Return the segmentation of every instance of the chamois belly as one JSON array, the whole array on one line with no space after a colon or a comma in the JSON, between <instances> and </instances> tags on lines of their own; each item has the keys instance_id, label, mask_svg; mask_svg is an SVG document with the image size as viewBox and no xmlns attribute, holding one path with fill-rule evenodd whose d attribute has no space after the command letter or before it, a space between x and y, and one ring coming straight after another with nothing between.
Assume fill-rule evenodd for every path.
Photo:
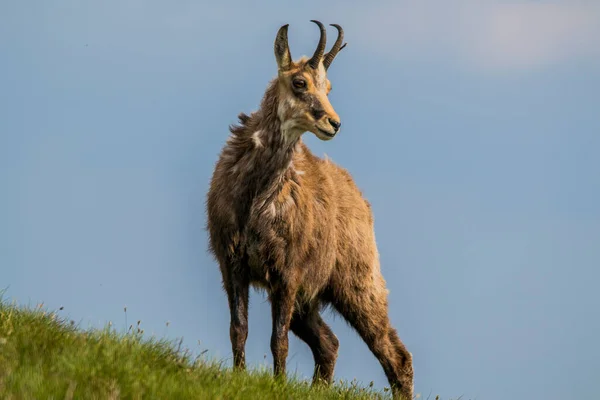
<instances>
[{"instance_id":1,"label":"chamois belly","mask_svg":"<svg viewBox=\"0 0 600 400\"><path fill-rule=\"evenodd\" d=\"M246 249L250 279L250 283L255 287L270 291L271 286L277 284L278 276L286 274L286 270L299 269L297 302L302 303L309 302L316 298L327 285L335 263L334 253L322 243L318 246L309 246L302 251L299 247L303 247L301 243L290 243L285 235L277 234L277 230L271 229L264 231L263 225L263 233L248 231Z\"/></svg>"}]
</instances>

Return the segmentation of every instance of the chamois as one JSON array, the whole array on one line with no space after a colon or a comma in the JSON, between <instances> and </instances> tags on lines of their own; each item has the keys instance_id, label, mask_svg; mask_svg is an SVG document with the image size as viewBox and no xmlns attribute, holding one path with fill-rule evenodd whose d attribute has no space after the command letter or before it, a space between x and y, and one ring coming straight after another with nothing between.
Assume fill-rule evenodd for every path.
<instances>
[{"instance_id":1,"label":"chamois","mask_svg":"<svg viewBox=\"0 0 600 400\"><path fill-rule=\"evenodd\" d=\"M320 28L320 40L312 57L293 61L288 44L288 23L279 29L273 46L279 74L269 83L258 110L248 115L240 113L239 124L228 127L231 133L215 167L206 202L209 248L219 265L230 309L230 336L235 368L245 369L245 345L248 333L249 285L266 290L272 308L272 332L270 344L274 362L274 376L285 376L289 330L307 343L313 353L315 365L313 384L332 382L339 344L338 339L320 316L321 309L330 304L357 331L381 364L396 397L413 398L413 373L412 358L389 321L386 283L381 273L371 208L347 171L328 160L321 159L312 154L300 137L308 130L324 141L332 139L339 131L341 123L328 98L331 87L326 72L343 45L343 28L333 23L338 32L337 39L329 52L325 54L326 30L321 22L312 20Z\"/></svg>"}]
</instances>

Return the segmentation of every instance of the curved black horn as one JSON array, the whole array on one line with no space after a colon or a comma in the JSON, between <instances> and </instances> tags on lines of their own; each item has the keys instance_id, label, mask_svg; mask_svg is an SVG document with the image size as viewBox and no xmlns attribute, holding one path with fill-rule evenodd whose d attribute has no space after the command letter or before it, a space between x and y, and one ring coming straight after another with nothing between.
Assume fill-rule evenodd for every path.
<instances>
[{"instance_id":1,"label":"curved black horn","mask_svg":"<svg viewBox=\"0 0 600 400\"><path fill-rule=\"evenodd\" d=\"M326 44L326 30L321 22L314 20L310 20L319 26L320 30L320 39L317 48L314 53L311 59L307 63L311 68L316 69L323 56Z\"/></svg>"},{"instance_id":2,"label":"curved black horn","mask_svg":"<svg viewBox=\"0 0 600 400\"><path fill-rule=\"evenodd\" d=\"M337 24L329 24L334 27L338 30L338 36L334 44L331 49L324 57L323 63L326 70L327 70L336 56L342 48L346 46L346 44L342 45L344 34L342 27Z\"/></svg>"}]
</instances>

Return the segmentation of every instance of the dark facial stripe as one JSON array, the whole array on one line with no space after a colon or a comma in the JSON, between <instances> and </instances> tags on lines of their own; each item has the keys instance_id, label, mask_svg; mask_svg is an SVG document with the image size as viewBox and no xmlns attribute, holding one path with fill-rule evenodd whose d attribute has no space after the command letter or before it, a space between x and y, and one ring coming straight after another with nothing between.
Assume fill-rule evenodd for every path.
<instances>
[{"instance_id":1,"label":"dark facial stripe","mask_svg":"<svg viewBox=\"0 0 600 400\"><path fill-rule=\"evenodd\" d=\"M310 106L310 111L313 116L315 120L319 120L325 115L325 111L321 103L316 96L310 96L309 102Z\"/></svg>"},{"instance_id":2,"label":"dark facial stripe","mask_svg":"<svg viewBox=\"0 0 600 400\"><path fill-rule=\"evenodd\" d=\"M316 95L304 90L299 90L292 88L295 96L300 100L308 105L309 111L313 117L317 120L319 120L325 116L326 114L325 110L321 102Z\"/></svg>"}]
</instances>

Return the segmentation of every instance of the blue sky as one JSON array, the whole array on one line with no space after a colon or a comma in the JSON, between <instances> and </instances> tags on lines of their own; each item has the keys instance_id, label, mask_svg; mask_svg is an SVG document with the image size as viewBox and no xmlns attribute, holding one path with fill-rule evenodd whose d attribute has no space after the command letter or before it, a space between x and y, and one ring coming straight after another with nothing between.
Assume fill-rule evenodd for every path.
<instances>
[{"instance_id":1,"label":"blue sky","mask_svg":"<svg viewBox=\"0 0 600 400\"><path fill-rule=\"evenodd\" d=\"M288 22L292 57L313 53L319 33L310 18L344 26L348 44L330 68L331 101L343 121L343 130L327 144L307 134L305 140L317 155L325 154L348 169L372 204L383 271L390 288L390 317L414 357L416 393L491 400L511 398L591 398L597 394L600 358L597 282L600 278L600 113L600 5L592 2L409 1L340 2L216 2L113 0L102 2L62 1L1 2L0 11L0 287L9 287L5 296L25 305L43 302L84 325L125 327L125 305L129 322L140 320L148 333L183 339L193 350L208 349L211 357L230 358L228 309L217 266L207 254L204 201L213 166L237 114L254 110L276 69L272 46L278 27ZM325 314L342 343L335 377L387 385L382 369L365 345L339 316ZM263 294L252 293L247 351L250 364L270 364L270 311ZM312 373L312 357L306 345L292 338L288 366L305 377Z\"/></svg>"}]
</instances>

